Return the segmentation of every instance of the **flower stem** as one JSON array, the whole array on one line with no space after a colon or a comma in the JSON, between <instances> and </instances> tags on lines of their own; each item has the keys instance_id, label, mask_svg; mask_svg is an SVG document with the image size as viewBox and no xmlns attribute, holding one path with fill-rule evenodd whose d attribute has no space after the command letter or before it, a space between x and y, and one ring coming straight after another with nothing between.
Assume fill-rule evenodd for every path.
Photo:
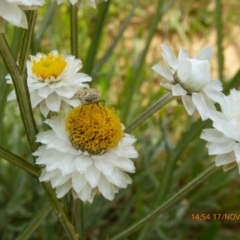
<instances>
[{"instance_id":1,"label":"flower stem","mask_svg":"<svg viewBox=\"0 0 240 240\"><path fill-rule=\"evenodd\" d=\"M83 202L79 199L77 199L73 201L72 206L72 222L74 225L76 230L79 234L81 236L81 240L85 240L86 238L84 226L84 206Z\"/></svg>"},{"instance_id":2,"label":"flower stem","mask_svg":"<svg viewBox=\"0 0 240 240\"><path fill-rule=\"evenodd\" d=\"M122 239L127 236L134 232L145 225L153 220L157 217L163 212L170 208L173 204L179 200L203 181L213 174L215 172L221 169L222 168L218 168L213 164L209 167L184 187L171 197L162 204L149 214L119 234L109 239L112 240Z\"/></svg>"},{"instance_id":3,"label":"flower stem","mask_svg":"<svg viewBox=\"0 0 240 240\"><path fill-rule=\"evenodd\" d=\"M216 0L215 20L216 27L217 33L217 46L218 52L217 50L218 64L218 78L223 81L224 79L223 73L224 67L224 59L222 43L223 39L222 28L222 18L221 20L222 12L222 7L221 0Z\"/></svg>"},{"instance_id":4,"label":"flower stem","mask_svg":"<svg viewBox=\"0 0 240 240\"><path fill-rule=\"evenodd\" d=\"M148 118L152 115L157 111L160 109L169 102L174 99L174 98L171 93L168 93L163 96L156 102L153 104L145 111L133 121L126 127L125 132L129 133L131 132Z\"/></svg>"},{"instance_id":5,"label":"flower stem","mask_svg":"<svg viewBox=\"0 0 240 240\"><path fill-rule=\"evenodd\" d=\"M39 173L38 169L29 163L27 161L12 153L0 146L0 157L8 161L14 165L25 171L33 177L38 179L39 177Z\"/></svg>"},{"instance_id":6,"label":"flower stem","mask_svg":"<svg viewBox=\"0 0 240 240\"><path fill-rule=\"evenodd\" d=\"M23 78L21 73L13 57L5 38L3 34L0 34L0 53L5 64L12 78L16 93L17 100L19 105L21 116L25 129L29 144L33 153L37 148L39 144L35 142L35 137L37 132L36 125L34 120L31 106L30 102L28 89L26 83Z\"/></svg>"},{"instance_id":7,"label":"flower stem","mask_svg":"<svg viewBox=\"0 0 240 240\"><path fill-rule=\"evenodd\" d=\"M70 4L70 20L71 38L71 54L78 58L78 17L77 19L78 9L76 5L74 5Z\"/></svg>"},{"instance_id":8,"label":"flower stem","mask_svg":"<svg viewBox=\"0 0 240 240\"><path fill-rule=\"evenodd\" d=\"M17 240L24 240L29 239L32 234L39 226L48 214L52 209L52 207L50 203L48 202L35 216L31 221L27 227L24 230L16 239Z\"/></svg>"},{"instance_id":9,"label":"flower stem","mask_svg":"<svg viewBox=\"0 0 240 240\"><path fill-rule=\"evenodd\" d=\"M65 230L68 234L72 240L78 240L80 239L78 233L76 233L73 225L70 221L64 209L64 207L62 203L57 199L54 191L49 183L43 182L42 181L42 185L48 197L48 198L52 205L61 223Z\"/></svg>"},{"instance_id":10,"label":"flower stem","mask_svg":"<svg viewBox=\"0 0 240 240\"><path fill-rule=\"evenodd\" d=\"M26 66L26 62L29 54L30 44L31 46L32 37L34 32L34 28L37 16L37 10L33 11L28 11L28 25L29 23L28 29L24 31L23 41L22 41L20 58L19 59L19 66L20 72L24 79L24 74Z\"/></svg>"}]
</instances>

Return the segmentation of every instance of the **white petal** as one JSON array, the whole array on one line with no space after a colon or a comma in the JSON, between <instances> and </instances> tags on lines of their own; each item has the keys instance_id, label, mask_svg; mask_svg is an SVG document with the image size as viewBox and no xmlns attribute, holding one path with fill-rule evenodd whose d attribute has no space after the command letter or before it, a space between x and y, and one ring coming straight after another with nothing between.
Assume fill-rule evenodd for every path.
<instances>
[{"instance_id":1,"label":"white petal","mask_svg":"<svg viewBox=\"0 0 240 240\"><path fill-rule=\"evenodd\" d=\"M240 140L240 127L238 123L230 122L219 119L213 122L213 127L220 131L227 137L235 140L239 142Z\"/></svg>"},{"instance_id":2,"label":"white petal","mask_svg":"<svg viewBox=\"0 0 240 240\"><path fill-rule=\"evenodd\" d=\"M189 115L192 115L195 109L195 107L192 100L192 97L188 95L184 95L186 96L182 96L182 101L186 110Z\"/></svg>"},{"instance_id":3,"label":"white petal","mask_svg":"<svg viewBox=\"0 0 240 240\"><path fill-rule=\"evenodd\" d=\"M72 176L72 174L67 174L69 175L60 176L56 176L51 178L51 184L53 188L60 186L64 184L70 180Z\"/></svg>"},{"instance_id":4,"label":"white petal","mask_svg":"<svg viewBox=\"0 0 240 240\"><path fill-rule=\"evenodd\" d=\"M181 48L180 48L178 57L178 61L181 62L181 61L185 61L189 58L188 53L185 49Z\"/></svg>"},{"instance_id":5,"label":"white petal","mask_svg":"<svg viewBox=\"0 0 240 240\"><path fill-rule=\"evenodd\" d=\"M164 59L164 60L169 67L172 71L173 72L175 72L177 70L178 66L178 61L177 59L169 47L165 44L161 44L162 51L162 55Z\"/></svg>"},{"instance_id":6,"label":"white petal","mask_svg":"<svg viewBox=\"0 0 240 240\"><path fill-rule=\"evenodd\" d=\"M126 188L127 186L127 184L131 184L132 182L131 178L124 172L117 168L114 168L113 170L113 174L109 176L105 176L107 179L109 181L115 185L116 186L120 188Z\"/></svg>"},{"instance_id":7,"label":"white petal","mask_svg":"<svg viewBox=\"0 0 240 240\"><path fill-rule=\"evenodd\" d=\"M61 97L56 94L57 93L53 93L49 95L46 100L46 106L47 106L49 110L56 112L58 112L60 109L61 101Z\"/></svg>"},{"instance_id":8,"label":"white petal","mask_svg":"<svg viewBox=\"0 0 240 240\"><path fill-rule=\"evenodd\" d=\"M93 161L91 158L92 157L84 156L80 156L82 155L75 157L75 165L78 172L83 173L85 172L87 168L91 166Z\"/></svg>"},{"instance_id":9,"label":"white petal","mask_svg":"<svg viewBox=\"0 0 240 240\"><path fill-rule=\"evenodd\" d=\"M62 185L57 187L56 190L57 198L61 198L70 190L72 186L71 181L68 181L68 182Z\"/></svg>"},{"instance_id":10,"label":"white petal","mask_svg":"<svg viewBox=\"0 0 240 240\"><path fill-rule=\"evenodd\" d=\"M196 54L194 58L200 60L210 60L213 56L214 52L212 47L208 46L206 47L200 51L200 52Z\"/></svg>"},{"instance_id":11,"label":"white petal","mask_svg":"<svg viewBox=\"0 0 240 240\"><path fill-rule=\"evenodd\" d=\"M224 141L225 143L226 136L225 138L224 134L215 129L211 128L213 129L203 129L203 132L201 133L200 138L210 142L219 142Z\"/></svg>"},{"instance_id":12,"label":"white petal","mask_svg":"<svg viewBox=\"0 0 240 240\"><path fill-rule=\"evenodd\" d=\"M194 59L189 59L189 61L191 61L192 66L190 74L187 80L182 85L184 88L190 92L198 92L202 91L203 88L207 86L210 80L210 65L208 61L202 61Z\"/></svg>"},{"instance_id":13,"label":"white petal","mask_svg":"<svg viewBox=\"0 0 240 240\"><path fill-rule=\"evenodd\" d=\"M118 158L111 159L112 164L116 166L120 169L124 171L133 173L135 172L135 168L133 162L130 160L126 158L122 157L118 157Z\"/></svg>"},{"instance_id":14,"label":"white petal","mask_svg":"<svg viewBox=\"0 0 240 240\"><path fill-rule=\"evenodd\" d=\"M180 82L183 83L189 78L192 68L192 62L187 59L185 59L181 61L180 60L179 65L177 71L177 75L179 79Z\"/></svg>"},{"instance_id":15,"label":"white petal","mask_svg":"<svg viewBox=\"0 0 240 240\"><path fill-rule=\"evenodd\" d=\"M55 89L55 91L58 95L63 97L68 98L70 99L74 94L76 91L76 87L74 90L73 87L67 86L62 86L62 87Z\"/></svg>"},{"instance_id":16,"label":"white petal","mask_svg":"<svg viewBox=\"0 0 240 240\"><path fill-rule=\"evenodd\" d=\"M237 163L240 163L240 143L236 143L238 144L235 144L234 149L234 151L236 158Z\"/></svg>"},{"instance_id":17,"label":"white petal","mask_svg":"<svg viewBox=\"0 0 240 240\"><path fill-rule=\"evenodd\" d=\"M16 99L16 94L14 89L13 91L11 91L7 97L7 101L17 100Z\"/></svg>"},{"instance_id":18,"label":"white petal","mask_svg":"<svg viewBox=\"0 0 240 240\"><path fill-rule=\"evenodd\" d=\"M87 201L86 200L90 202L92 201L92 198L91 193L92 189L90 185L91 184L86 183L83 189L81 189L81 190L78 194L79 198L83 201Z\"/></svg>"},{"instance_id":19,"label":"white petal","mask_svg":"<svg viewBox=\"0 0 240 240\"><path fill-rule=\"evenodd\" d=\"M157 64L153 66L152 69L165 79L169 81L169 82L173 82L174 80L173 75L166 69L161 66L162 65Z\"/></svg>"},{"instance_id":20,"label":"white petal","mask_svg":"<svg viewBox=\"0 0 240 240\"><path fill-rule=\"evenodd\" d=\"M93 165L89 167L85 173L85 177L93 189L94 188L98 185L98 183L100 175L100 171L96 168L94 164L91 164Z\"/></svg>"},{"instance_id":21,"label":"white petal","mask_svg":"<svg viewBox=\"0 0 240 240\"><path fill-rule=\"evenodd\" d=\"M30 94L32 108L34 108L44 99L42 97L38 95L37 91L35 91Z\"/></svg>"},{"instance_id":22,"label":"white petal","mask_svg":"<svg viewBox=\"0 0 240 240\"><path fill-rule=\"evenodd\" d=\"M105 174L103 175L110 175L112 174L113 166L113 165L105 161L102 156L97 156L99 157L96 157L95 161L95 165L98 170L103 173ZM91 156L94 158L95 158L95 156Z\"/></svg>"},{"instance_id":23,"label":"white petal","mask_svg":"<svg viewBox=\"0 0 240 240\"><path fill-rule=\"evenodd\" d=\"M49 112L49 110L47 106L46 107L46 102L44 101L43 100L40 104L40 112L45 116L43 117L47 117L47 116Z\"/></svg>"},{"instance_id":24,"label":"white petal","mask_svg":"<svg viewBox=\"0 0 240 240\"><path fill-rule=\"evenodd\" d=\"M109 200L113 200L114 199L115 191L114 193L113 189L111 185L112 185L101 173L98 186L99 191L103 194L104 197Z\"/></svg>"},{"instance_id":25,"label":"white petal","mask_svg":"<svg viewBox=\"0 0 240 240\"><path fill-rule=\"evenodd\" d=\"M47 98L50 94L54 92L54 89L53 89L48 86L44 86L46 87L42 87L39 89L38 90L39 97L40 96L43 98Z\"/></svg>"},{"instance_id":26,"label":"white petal","mask_svg":"<svg viewBox=\"0 0 240 240\"><path fill-rule=\"evenodd\" d=\"M180 84L175 84L177 85L172 85L172 95L175 96L184 96L188 93L187 92L186 90L182 88Z\"/></svg>"},{"instance_id":27,"label":"white petal","mask_svg":"<svg viewBox=\"0 0 240 240\"><path fill-rule=\"evenodd\" d=\"M206 120L208 118L207 115L208 111L211 110L215 109L215 108L212 102L211 101L207 101L207 99L205 99L202 93L192 93L192 100L200 115L202 119L202 120Z\"/></svg>"},{"instance_id":28,"label":"white petal","mask_svg":"<svg viewBox=\"0 0 240 240\"><path fill-rule=\"evenodd\" d=\"M26 16L22 10L16 5L18 4L13 3L9 3L9 2L5 0L1 0L0 15L1 16L6 20L12 24L19 27L27 28L28 26Z\"/></svg>"},{"instance_id":29,"label":"white petal","mask_svg":"<svg viewBox=\"0 0 240 240\"><path fill-rule=\"evenodd\" d=\"M74 171L72 177L72 182L74 190L78 193L84 188L87 182L86 178L78 172L76 171Z\"/></svg>"},{"instance_id":30,"label":"white petal","mask_svg":"<svg viewBox=\"0 0 240 240\"><path fill-rule=\"evenodd\" d=\"M211 84L208 84L204 89L203 87L203 92L205 93L208 98L215 102L220 103L222 102L225 95L221 92L219 92L223 89L217 84L215 85ZM210 83L213 82L218 82L215 80L210 80Z\"/></svg>"},{"instance_id":31,"label":"white petal","mask_svg":"<svg viewBox=\"0 0 240 240\"><path fill-rule=\"evenodd\" d=\"M225 165L231 163L235 161L235 156L233 151L225 154L221 154L216 156L215 163L217 167L220 166Z\"/></svg>"},{"instance_id":32,"label":"white petal","mask_svg":"<svg viewBox=\"0 0 240 240\"><path fill-rule=\"evenodd\" d=\"M234 147L236 143L234 140L228 139L228 140L224 142L218 143L212 142L214 143L209 143L208 147L209 151L208 150L210 156L211 155L215 155L228 153L232 151L233 151Z\"/></svg>"}]
</instances>

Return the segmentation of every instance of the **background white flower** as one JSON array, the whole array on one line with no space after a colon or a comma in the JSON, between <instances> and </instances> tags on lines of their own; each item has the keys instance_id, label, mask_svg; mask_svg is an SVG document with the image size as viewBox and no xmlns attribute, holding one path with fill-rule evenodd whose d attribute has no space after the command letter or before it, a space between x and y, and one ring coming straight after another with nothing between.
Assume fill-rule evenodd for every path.
<instances>
[{"instance_id":1,"label":"background white flower","mask_svg":"<svg viewBox=\"0 0 240 240\"><path fill-rule=\"evenodd\" d=\"M0 33L5 31L4 30L4 23L3 19L7 21L16 26L26 28L28 27L26 16L23 10L33 10L40 6L42 6L45 2L45 0L0 0Z\"/></svg>"},{"instance_id":2,"label":"background white flower","mask_svg":"<svg viewBox=\"0 0 240 240\"><path fill-rule=\"evenodd\" d=\"M73 56L69 55L65 56L60 55L57 51L53 51L47 55L39 53L35 56L31 56L31 61L27 61L27 84L29 89L32 107L34 108L39 105L41 113L46 117L49 111L58 112L61 110L65 111L69 110L69 105L74 107L78 106L80 103L79 99L71 100L70 99L76 91L88 86L89 85L82 83L85 82L91 81L91 77L83 73L78 73L82 66L81 60L77 59ZM12 91L8 97L8 101L16 99L15 91ZM12 83L11 77L7 74L7 83Z\"/></svg>"},{"instance_id":3,"label":"background white flower","mask_svg":"<svg viewBox=\"0 0 240 240\"><path fill-rule=\"evenodd\" d=\"M157 64L152 67L159 75L163 77L161 84L163 86L169 91L171 91L173 96L180 97L189 115L192 115L196 107L200 115L203 120L207 119L206 113L210 110L215 110L214 102L220 102L222 97L225 96L221 93L222 89L222 83L218 80L214 80L210 78L210 66L209 61L213 55L213 51L212 47L206 47L201 51L193 58L189 58L187 51L181 48L179 52L178 59L174 55L171 50L166 44L162 44L162 55L166 65L165 69L161 65Z\"/></svg>"},{"instance_id":4,"label":"background white flower","mask_svg":"<svg viewBox=\"0 0 240 240\"><path fill-rule=\"evenodd\" d=\"M204 129L200 137L205 140L208 141L207 146L209 155L216 155L216 159L215 162L217 167L223 165L227 169L227 165L237 163L239 167L239 173L240 171L240 106L240 92L234 89L233 88L229 96L225 96L220 104L222 112L212 111L208 113L209 118L213 121L213 128L209 129Z\"/></svg>"},{"instance_id":5,"label":"background white flower","mask_svg":"<svg viewBox=\"0 0 240 240\"><path fill-rule=\"evenodd\" d=\"M115 194L121 188L126 188L132 181L126 172L134 173L135 169L134 165L130 158L136 158L138 154L132 145L136 139L129 134L125 134L115 147L108 150L103 153L94 154L90 154L86 151L76 150L70 140L69 133L65 130L63 118L54 118L44 121L53 129L37 135L37 142L44 144L33 154L37 156L36 163L45 167L41 174L40 181L50 181L53 188L56 188L56 193L58 198L63 197L71 188L74 197L86 201L92 202L95 195L100 192L106 199L113 200ZM102 123L102 118L105 116L100 108L96 104L92 110L90 105L85 105L82 109L84 112L88 107L88 111L91 111L92 117L90 124L86 128L91 131L101 131L101 126L104 128L111 124L111 120L106 121L106 123ZM82 122L81 115L78 119L80 108L72 110L75 111L76 121ZM108 119L111 118L111 112L105 108ZM85 138L89 138L88 133L81 133ZM93 136L85 142L94 141ZM107 134L112 136L113 132L108 131ZM75 132L79 127L74 126ZM86 111L82 116L86 118ZM70 123L75 122L71 119ZM100 117L101 121L97 121ZM120 128L122 132L121 123ZM86 147L81 145L82 148Z\"/></svg>"}]
</instances>

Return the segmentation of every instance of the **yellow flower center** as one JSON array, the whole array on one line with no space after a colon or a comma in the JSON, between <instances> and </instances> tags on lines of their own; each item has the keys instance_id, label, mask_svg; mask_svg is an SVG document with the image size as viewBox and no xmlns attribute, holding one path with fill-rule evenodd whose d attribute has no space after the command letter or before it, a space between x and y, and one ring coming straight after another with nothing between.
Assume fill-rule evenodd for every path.
<instances>
[{"instance_id":1,"label":"yellow flower center","mask_svg":"<svg viewBox=\"0 0 240 240\"><path fill-rule=\"evenodd\" d=\"M119 142L123 136L123 132L120 120L113 110L106 107L100 103L93 103L79 106L70 112L67 117L65 123L65 130L69 133L69 137L73 147L82 151L87 151L90 155L95 155L103 153L117 146Z\"/></svg>"},{"instance_id":2,"label":"yellow flower center","mask_svg":"<svg viewBox=\"0 0 240 240\"><path fill-rule=\"evenodd\" d=\"M63 72L67 64L67 63L64 58L60 55L55 55L51 53L46 56L43 56L38 60L33 59L32 62L32 71L35 75L39 77L43 80L50 79L51 77L56 78Z\"/></svg>"}]
</instances>

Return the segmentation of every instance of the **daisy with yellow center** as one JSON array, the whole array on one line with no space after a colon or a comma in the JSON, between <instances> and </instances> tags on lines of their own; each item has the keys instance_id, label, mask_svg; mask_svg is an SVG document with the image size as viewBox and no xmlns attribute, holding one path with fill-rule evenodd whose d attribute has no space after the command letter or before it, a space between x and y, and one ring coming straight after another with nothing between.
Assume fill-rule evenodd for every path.
<instances>
[{"instance_id":1,"label":"daisy with yellow center","mask_svg":"<svg viewBox=\"0 0 240 240\"><path fill-rule=\"evenodd\" d=\"M53 51L47 55L39 53L35 56L31 56L31 60L27 62L27 84L29 89L32 107L40 106L40 110L45 117L48 115L49 111L58 112L61 110L65 111L69 110L70 106L75 107L81 103L78 99L70 100L76 91L85 88L89 86L83 82L87 82L91 81L91 77L83 73L78 73L82 66L82 63L80 59L75 59L75 57L70 55L65 56L61 55L56 51ZM15 91L12 91L8 97L8 100L12 100L16 99ZM7 83L12 83L11 79L9 75L7 75Z\"/></svg>"},{"instance_id":2,"label":"daisy with yellow center","mask_svg":"<svg viewBox=\"0 0 240 240\"><path fill-rule=\"evenodd\" d=\"M52 129L37 135L37 142L44 144L33 154L37 157L36 164L45 165L39 180L51 182L52 187L56 189L57 198L63 197L70 189L74 197L86 201L92 202L95 194L101 193L107 200L113 200L114 196L119 190L119 188L126 188L132 181L126 172L132 173L136 172L133 162L129 159L138 157L138 153L132 145L135 141L134 137L123 132L123 126L113 110L106 107L100 103L92 103L81 105L69 112L65 120L58 118L49 119L45 121Z\"/></svg>"}]
</instances>

